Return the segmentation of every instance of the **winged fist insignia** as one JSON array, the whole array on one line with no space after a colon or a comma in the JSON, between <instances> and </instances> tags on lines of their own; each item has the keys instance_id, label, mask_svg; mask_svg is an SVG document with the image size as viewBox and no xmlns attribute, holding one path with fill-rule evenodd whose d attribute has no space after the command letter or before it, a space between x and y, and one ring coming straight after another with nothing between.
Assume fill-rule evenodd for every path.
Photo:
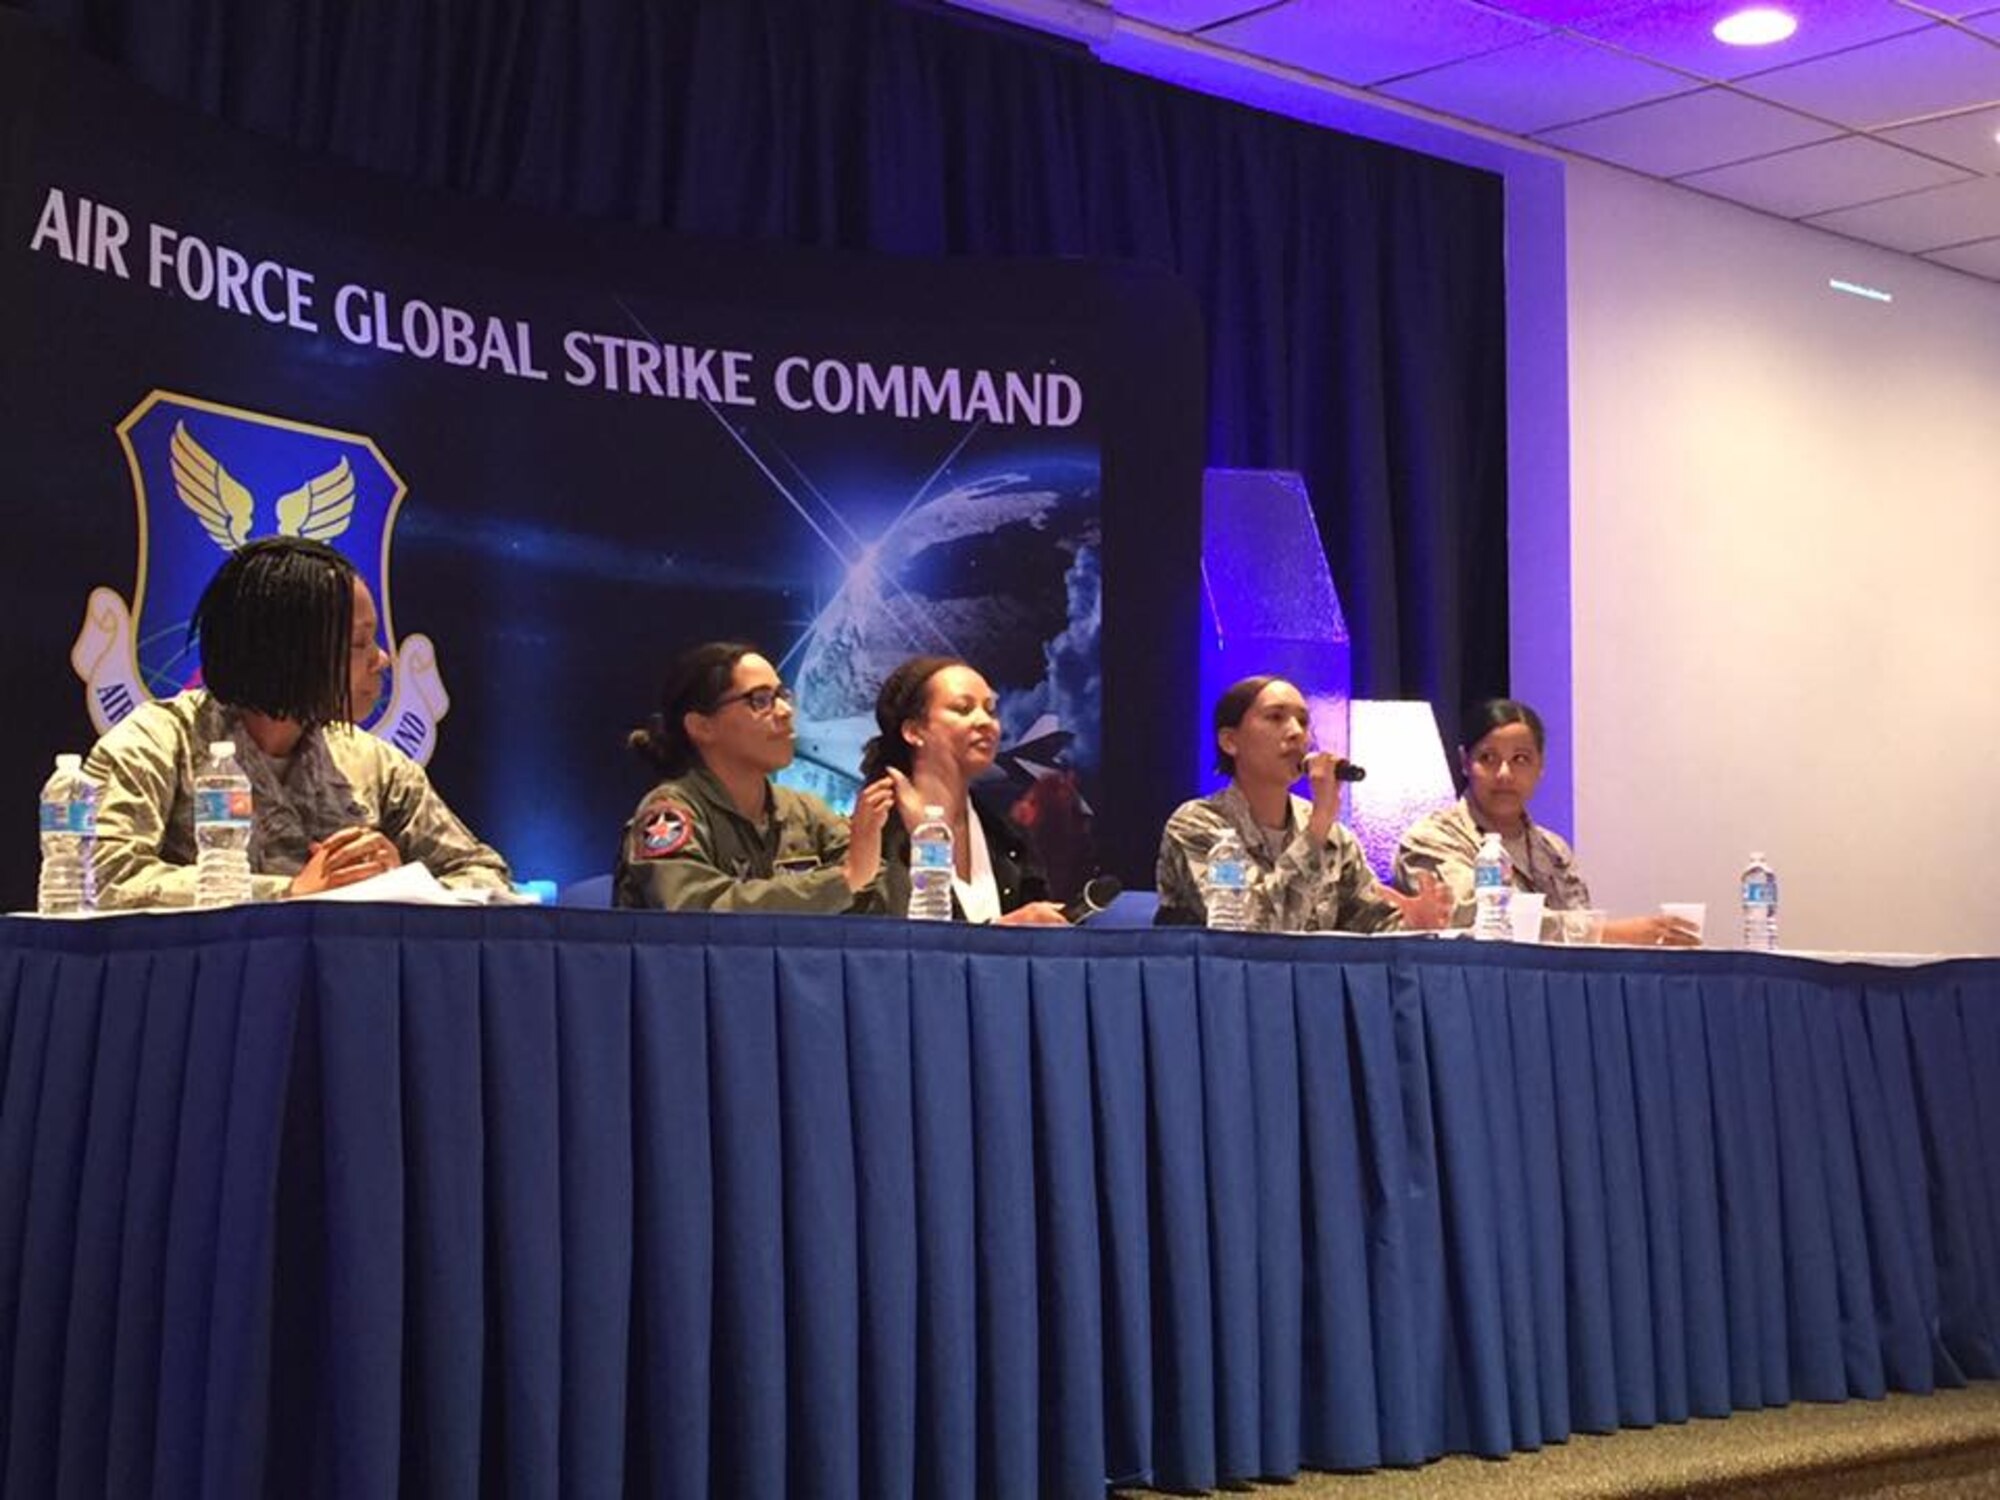
<instances>
[{"instance_id":1,"label":"winged fist insignia","mask_svg":"<svg viewBox=\"0 0 2000 1500\"><path fill-rule=\"evenodd\" d=\"M255 509L253 496L190 434L184 422L176 422L170 442L170 458L176 493L185 507L195 515L212 541L224 552L232 552L250 539ZM354 513L356 480L345 454L334 467L277 498L275 510L279 533L328 543L348 529Z\"/></svg>"}]
</instances>

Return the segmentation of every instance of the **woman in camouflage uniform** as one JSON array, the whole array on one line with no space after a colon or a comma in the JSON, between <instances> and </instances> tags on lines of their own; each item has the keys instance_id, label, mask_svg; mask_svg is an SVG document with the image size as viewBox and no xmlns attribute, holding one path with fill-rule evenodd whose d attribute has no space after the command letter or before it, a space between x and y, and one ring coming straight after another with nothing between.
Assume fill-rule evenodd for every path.
<instances>
[{"instance_id":1,"label":"woman in camouflage uniform","mask_svg":"<svg viewBox=\"0 0 2000 1500\"><path fill-rule=\"evenodd\" d=\"M1544 767L1545 737L1542 719L1530 705L1509 699L1492 699L1479 704L1464 718L1466 742L1458 748L1466 793L1457 804L1427 816L1404 833L1397 855L1394 879L1407 890L1423 877L1440 880L1452 891L1454 926L1469 927L1475 918L1474 865L1485 832L1499 832L1508 855L1513 889L1543 894L1549 913L1590 908L1590 893L1566 840L1531 819L1527 807ZM1604 926L1605 941L1648 945L1690 946L1700 941L1692 925L1681 918L1657 915L1613 919ZM1545 917L1545 929L1556 919Z\"/></svg>"},{"instance_id":2,"label":"woman in camouflage uniform","mask_svg":"<svg viewBox=\"0 0 2000 1500\"><path fill-rule=\"evenodd\" d=\"M1238 834L1250 862L1249 925L1254 930L1371 932L1442 927L1451 912L1448 894L1433 881L1409 897L1377 880L1353 834L1337 821L1339 803L1338 756L1310 751L1310 718L1300 690L1283 679L1259 675L1235 683L1216 704L1214 719L1218 769L1232 779L1219 793L1182 804L1169 819L1163 834L1156 871L1160 924L1204 924L1206 917L1204 894L1209 851L1225 828ZM1292 795L1289 788L1303 777L1311 787L1311 800Z\"/></svg>"},{"instance_id":3,"label":"woman in camouflage uniform","mask_svg":"<svg viewBox=\"0 0 2000 1500\"><path fill-rule=\"evenodd\" d=\"M194 612L204 685L142 706L100 738L85 770L102 787L95 866L102 906L191 905L196 883L192 784L214 741L231 740L253 788L254 819L249 852L253 894L260 899L309 894L356 883L405 863L422 863L445 885L505 892L510 884L507 863L452 814L420 766L392 744L355 727L375 709L389 657L380 645L373 597L348 559L319 542L283 537L252 541L233 552L208 584Z\"/></svg>"}]
</instances>

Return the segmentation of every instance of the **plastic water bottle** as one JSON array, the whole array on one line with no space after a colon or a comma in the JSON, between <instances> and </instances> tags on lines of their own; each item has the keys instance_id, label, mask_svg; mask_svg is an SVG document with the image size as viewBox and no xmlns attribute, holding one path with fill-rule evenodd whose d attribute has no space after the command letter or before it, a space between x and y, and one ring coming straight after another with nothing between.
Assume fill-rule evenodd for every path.
<instances>
[{"instance_id":1,"label":"plastic water bottle","mask_svg":"<svg viewBox=\"0 0 2000 1500\"><path fill-rule=\"evenodd\" d=\"M1203 895L1207 927L1218 930L1243 931L1249 926L1249 862L1243 843L1232 829L1224 829L1211 845L1207 859Z\"/></svg>"},{"instance_id":2,"label":"plastic water bottle","mask_svg":"<svg viewBox=\"0 0 2000 1500\"><path fill-rule=\"evenodd\" d=\"M1508 908L1511 884L1510 861L1498 832L1488 832L1484 836L1473 866L1476 908L1473 935L1478 940L1506 940L1512 937Z\"/></svg>"},{"instance_id":3,"label":"plastic water bottle","mask_svg":"<svg viewBox=\"0 0 2000 1500\"><path fill-rule=\"evenodd\" d=\"M1762 853L1753 853L1741 876L1740 885L1743 948L1756 951L1773 951L1777 948L1779 895L1777 877Z\"/></svg>"},{"instance_id":4,"label":"plastic water bottle","mask_svg":"<svg viewBox=\"0 0 2000 1500\"><path fill-rule=\"evenodd\" d=\"M941 806L925 806L923 820L911 834L910 894L907 915L912 921L949 921L952 916L954 864L954 835Z\"/></svg>"},{"instance_id":5,"label":"plastic water bottle","mask_svg":"<svg viewBox=\"0 0 2000 1500\"><path fill-rule=\"evenodd\" d=\"M208 760L195 779L196 906L211 907L250 901L252 894L249 848L253 818L253 799L250 781L237 759L233 742L224 740L210 743Z\"/></svg>"},{"instance_id":6,"label":"plastic water bottle","mask_svg":"<svg viewBox=\"0 0 2000 1500\"><path fill-rule=\"evenodd\" d=\"M55 769L41 790L39 816L41 863L36 909L43 914L63 914L92 910L95 904L93 865L98 788L81 771L81 756L62 753L55 758Z\"/></svg>"}]
</instances>

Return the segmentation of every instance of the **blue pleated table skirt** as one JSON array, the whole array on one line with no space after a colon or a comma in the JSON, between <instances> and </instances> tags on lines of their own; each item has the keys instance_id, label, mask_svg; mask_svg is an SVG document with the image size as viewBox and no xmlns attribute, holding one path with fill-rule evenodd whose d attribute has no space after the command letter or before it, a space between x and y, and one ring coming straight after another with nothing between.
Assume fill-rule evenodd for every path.
<instances>
[{"instance_id":1,"label":"blue pleated table skirt","mask_svg":"<svg viewBox=\"0 0 2000 1500\"><path fill-rule=\"evenodd\" d=\"M1177 1486L1529 1449L1570 1435L1789 1402L1919 1391L2000 1373L2000 961L1892 969L1768 956L1161 932L936 929L878 920L279 906L94 922L0 921L0 1492L7 1496L1100 1497L1107 1481Z\"/></svg>"}]
</instances>

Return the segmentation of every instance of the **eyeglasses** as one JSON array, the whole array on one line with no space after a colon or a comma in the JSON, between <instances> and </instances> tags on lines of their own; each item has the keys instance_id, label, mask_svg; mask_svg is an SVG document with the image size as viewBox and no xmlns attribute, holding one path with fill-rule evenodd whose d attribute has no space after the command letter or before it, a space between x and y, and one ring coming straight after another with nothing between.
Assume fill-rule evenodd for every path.
<instances>
[{"instance_id":1,"label":"eyeglasses","mask_svg":"<svg viewBox=\"0 0 2000 1500\"><path fill-rule=\"evenodd\" d=\"M742 702L754 713L761 716L770 714L780 702L790 707L794 702L794 691L788 686L765 686L726 696L717 701L712 712L717 712L735 702Z\"/></svg>"}]
</instances>

